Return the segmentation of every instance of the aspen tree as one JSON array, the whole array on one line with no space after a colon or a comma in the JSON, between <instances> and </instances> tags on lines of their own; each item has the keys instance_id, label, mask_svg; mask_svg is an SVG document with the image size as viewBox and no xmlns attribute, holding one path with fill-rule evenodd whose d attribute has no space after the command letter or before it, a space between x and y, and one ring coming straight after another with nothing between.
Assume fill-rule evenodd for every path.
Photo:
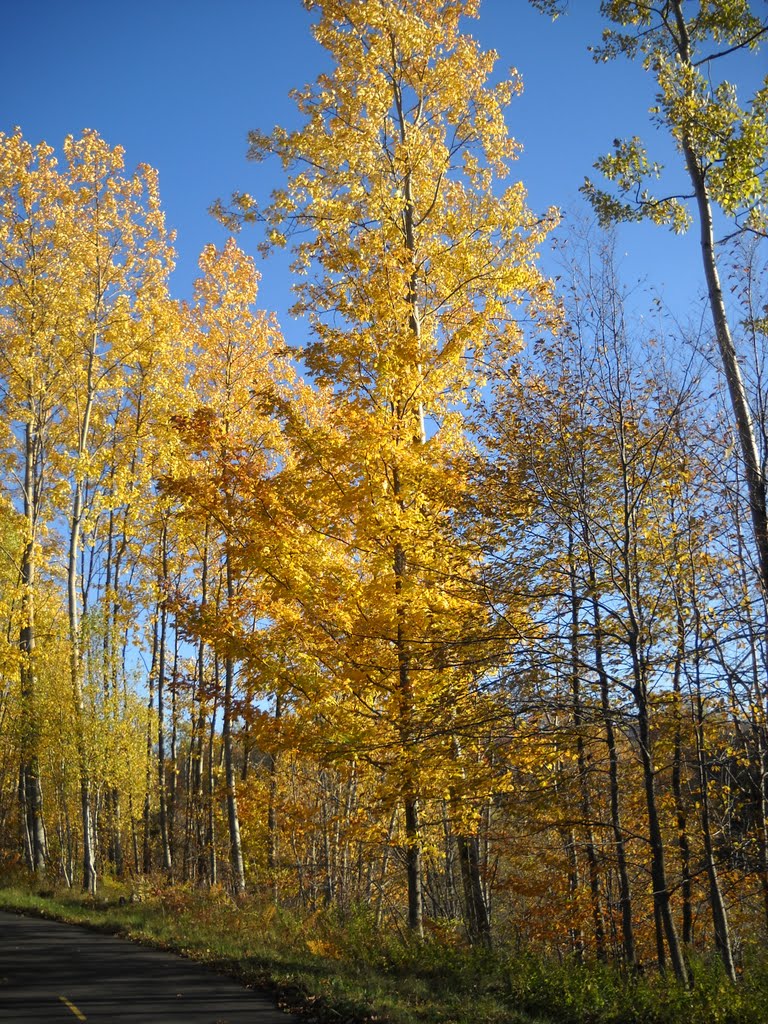
<instances>
[{"instance_id":1,"label":"aspen tree","mask_svg":"<svg viewBox=\"0 0 768 1024\"><path fill-rule=\"evenodd\" d=\"M61 444L67 461L71 463L67 585L72 686L79 734L83 836L83 887L92 892L97 888L88 758L84 735L85 653L82 626L85 598L79 568L84 523L88 515L87 494L93 503L96 488L87 486L103 474L98 453L104 442L104 423L122 401L127 377L145 349L159 341L142 321L155 303L167 302L164 287L170 264L170 250L159 205L156 174L145 166L131 176L124 175L123 150L111 147L89 130L80 139L68 138L64 144L67 184L72 194L72 216L68 245L72 293L62 310L63 328L59 345L66 348L67 403L62 415L67 428Z\"/></svg>"},{"instance_id":2,"label":"aspen tree","mask_svg":"<svg viewBox=\"0 0 768 1024\"><path fill-rule=\"evenodd\" d=\"M269 401L291 375L276 318L255 309L259 276L252 261L230 238L221 251L207 245L200 258L201 275L195 283L194 303L188 314L188 326L194 347L194 365L189 384L189 399L194 411L187 417L175 417L183 446L175 468L164 483L168 491L186 500L181 516L191 522L203 522L207 538L204 592L193 594L185 627L212 646L224 663L224 687L222 696L224 765L233 888L238 895L245 891L245 864L239 819L233 736L237 714L238 664L259 619L266 613L259 565L243 554L246 550L255 556L261 547L257 503L253 497L261 481L278 471L283 447L279 424L268 412ZM215 611L208 612L208 572L215 553L222 597Z\"/></svg>"},{"instance_id":3,"label":"aspen tree","mask_svg":"<svg viewBox=\"0 0 768 1024\"><path fill-rule=\"evenodd\" d=\"M51 462L57 441L57 407L60 397L58 340L63 318L62 301L69 286L67 250L68 218L67 186L57 168L52 148L44 144L32 147L17 130L12 136L0 135L0 300L2 340L0 347L0 396L7 429L3 438L4 453L19 485L12 497L22 523L22 546L20 558L21 613L19 623L19 665L22 715L19 793L22 810L22 830L27 866L40 875L45 871L47 852L40 777L40 746L41 726L36 659L36 598L38 593L42 535L49 508Z\"/></svg>"},{"instance_id":4,"label":"aspen tree","mask_svg":"<svg viewBox=\"0 0 768 1024\"><path fill-rule=\"evenodd\" d=\"M84 685L87 667L82 618L87 611L88 587L79 570L85 528L98 494L104 507L120 495L105 497L103 452L106 422L122 404L127 379L142 350L159 344L157 333L146 321L166 298L163 286L171 258L158 201L156 175L145 166L129 178L123 174L122 150L110 148L95 132L86 131L80 139L68 138L64 144L65 163L60 171L49 146L29 147L18 132L2 141L2 307L5 311L2 379L6 421L10 423L11 458L16 460L27 540L20 567L24 607L20 644L23 651L21 689L31 710L35 704L35 599L42 534L59 539L66 554L71 689L80 769L83 834L83 885L92 892L96 884ZM30 709L28 748L22 759L30 867L40 870L44 858L39 785L35 763L35 715Z\"/></svg>"},{"instance_id":5,"label":"aspen tree","mask_svg":"<svg viewBox=\"0 0 768 1024\"><path fill-rule=\"evenodd\" d=\"M532 493L532 530L545 536L536 582L550 608L559 593L568 594L571 612L570 674L579 684L579 707L574 707L577 766L582 779L587 778L585 714L602 721L607 753L607 776L612 846L618 876L624 960L635 967L641 955L637 914L638 890L632 879L636 829L627 829L627 803L638 795L619 764L623 730L630 738L629 749L641 767L647 826L643 827L650 859L659 965L670 962L681 980L687 976L672 906L675 885L665 818L666 756L661 740L669 706L675 707L673 665L680 671L701 644L680 637L677 546L695 542L686 522L704 518L691 512L692 490L681 490L687 472L677 432L690 433L696 388L684 373L678 381L665 371L662 344L650 339L660 358L652 376L641 368L642 351L628 331L628 320L608 246L598 259L586 246L571 263L571 282L564 301L568 331L539 347L526 374L500 394L495 412L494 469L519 460ZM713 872L709 898L719 920L725 917ZM557 649L558 621L553 614L545 660ZM675 752L672 761L672 787L681 754ZM589 821L588 805L582 800L585 821ZM589 837L584 849L590 863Z\"/></svg>"}]
</instances>

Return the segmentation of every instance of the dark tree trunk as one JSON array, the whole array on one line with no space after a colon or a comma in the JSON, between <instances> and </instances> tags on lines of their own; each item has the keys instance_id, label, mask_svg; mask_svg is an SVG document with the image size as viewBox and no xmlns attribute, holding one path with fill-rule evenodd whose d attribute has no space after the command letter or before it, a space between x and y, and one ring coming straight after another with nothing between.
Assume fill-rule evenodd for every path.
<instances>
[{"instance_id":1,"label":"dark tree trunk","mask_svg":"<svg viewBox=\"0 0 768 1024\"><path fill-rule=\"evenodd\" d=\"M619 759L614 726L614 713L611 703L610 681L604 664L602 615L598 598L594 569L590 562L589 569L589 583L593 616L595 665L600 686L601 709L605 739L608 754L611 827L616 858L622 925L622 942L624 962L631 969L638 967L634 933L633 909L624 831L621 814L619 770Z\"/></svg>"}]
</instances>

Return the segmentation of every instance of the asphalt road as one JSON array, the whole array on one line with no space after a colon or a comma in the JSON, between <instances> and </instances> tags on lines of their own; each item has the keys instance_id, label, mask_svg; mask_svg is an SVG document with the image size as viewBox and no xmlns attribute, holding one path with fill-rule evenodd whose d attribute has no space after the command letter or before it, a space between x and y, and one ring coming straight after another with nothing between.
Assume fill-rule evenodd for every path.
<instances>
[{"instance_id":1,"label":"asphalt road","mask_svg":"<svg viewBox=\"0 0 768 1024\"><path fill-rule=\"evenodd\" d=\"M0 1020L36 1024L116 1024L123 1021L133 1024L296 1024L297 1019L281 1012L270 997L256 994L234 981L177 956L78 927L0 911Z\"/></svg>"}]
</instances>

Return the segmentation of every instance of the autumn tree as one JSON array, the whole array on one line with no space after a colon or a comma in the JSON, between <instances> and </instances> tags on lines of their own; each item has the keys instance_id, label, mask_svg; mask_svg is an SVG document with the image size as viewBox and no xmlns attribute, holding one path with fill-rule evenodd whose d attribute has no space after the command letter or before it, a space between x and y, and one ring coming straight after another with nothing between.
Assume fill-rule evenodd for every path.
<instances>
[{"instance_id":1,"label":"autumn tree","mask_svg":"<svg viewBox=\"0 0 768 1024\"><path fill-rule=\"evenodd\" d=\"M713 3L665 0L657 5L637 0L604 0L599 9L613 26L604 30L602 41L592 49L596 61L639 57L657 85L656 101L650 112L654 124L670 133L688 185L657 195L648 188L649 181L662 177L663 166L650 158L639 137L615 140L613 153L599 159L595 166L615 187L610 192L587 180L583 189L603 222L650 220L682 232L693 219L687 204L692 200L699 234L702 267L712 322L739 439L756 553L756 566L764 594L768 592L768 537L767 484L753 408L744 379L722 283L722 266L716 235L719 214L726 234L745 232L765 237L768 188L768 78L745 105L738 97L736 88L720 69L741 55L757 52L768 31L768 25L748 0ZM557 14L558 3L531 0L537 6Z\"/></svg>"},{"instance_id":2,"label":"autumn tree","mask_svg":"<svg viewBox=\"0 0 768 1024\"><path fill-rule=\"evenodd\" d=\"M686 786L706 787L709 752L704 719L719 699L707 682L707 641L692 621L690 607L717 600L704 568L721 564L712 531L704 527L718 505L707 489L712 484L711 443L702 441L711 427L697 374L684 364L676 368L663 337L669 326L657 312L656 334L645 344L633 329L608 241L597 248L582 243L565 263L563 299L566 325L560 336L540 340L529 359L496 392L487 442L491 454L478 500L482 508L511 505L517 494L522 508L498 534L489 586L501 609L527 587L541 633L531 658L540 676L553 679L539 700L550 726L555 722L575 763L572 790L566 769L552 818L562 820L574 889L580 888L580 871L587 876L595 949L599 955L605 936L601 918L607 864L617 876L624 961L636 965L648 940L639 934L638 837L648 844L658 964L670 962L679 978L687 976L672 897L679 890L684 901L684 941L691 944L691 895L695 857L705 864L716 943L732 973L726 906L713 847L711 819L686 797ZM637 760L647 823L638 823L638 790L621 764ZM676 843L667 810L671 788L677 819ZM718 610L709 624L721 638L727 629ZM563 677L571 685L570 709L563 697ZM629 802L636 806L628 822Z\"/></svg>"},{"instance_id":3,"label":"autumn tree","mask_svg":"<svg viewBox=\"0 0 768 1024\"><path fill-rule=\"evenodd\" d=\"M398 766L396 787L404 814L410 928L422 930L422 876L419 810L430 755L442 747L426 718L451 703L451 686L467 688L459 669L440 668L439 648L449 666L457 661L457 638L451 624L466 597L452 597L445 581L466 576L468 554L449 526L452 495L463 487L458 465L469 446L461 409L484 380L491 353L506 359L521 343L520 316L545 303L549 291L535 266L536 250L552 221L529 212L522 184L500 187L518 147L507 132L502 111L520 88L519 77L488 85L496 57L460 31L461 18L478 15L478 2L437 0L307 0L316 39L329 53L333 68L295 96L304 123L296 131L252 132L250 157L278 156L289 177L263 209L247 194L236 196L236 217L267 222L270 243L294 245L298 313L308 315L314 339L302 353L317 382L330 388L347 467L335 493L320 451L314 461L330 498L341 503L341 515L325 509L326 523L346 523L336 542L348 549L364 591L343 588L327 624L328 636L363 637L374 658L351 685L360 704L374 705L393 730ZM325 576L319 587L335 585Z\"/></svg>"},{"instance_id":4,"label":"autumn tree","mask_svg":"<svg viewBox=\"0 0 768 1024\"><path fill-rule=\"evenodd\" d=\"M36 635L35 598L38 585L41 534L46 513L51 454L56 442L59 357L57 344L62 314L60 299L68 287L66 245L68 223L65 184L57 170L53 150L44 144L33 147L18 133L0 137L2 215L0 219L2 286L2 402L6 428L3 439L5 452L19 485L13 497L23 520L20 568L22 610L19 619L20 678L22 711L21 760L19 790L23 811L24 844L28 866L39 873L44 871L47 852L39 768L40 729L35 658Z\"/></svg>"},{"instance_id":5,"label":"autumn tree","mask_svg":"<svg viewBox=\"0 0 768 1024\"><path fill-rule=\"evenodd\" d=\"M63 418L68 427L64 444L72 462L67 582L72 688L78 715L78 730L83 730L85 652L82 633L83 590L79 566L84 520L99 497L102 505L120 501L120 492L111 491L105 500L99 484L105 469L97 454L105 437L104 426L121 402L128 379L146 351L163 343L156 330L157 307L168 302L165 283L170 266L170 248L159 203L156 173L145 166L131 176L125 176L122 149L112 149L93 132L86 132L81 140L65 140L68 186L77 197L76 212L69 239L74 292L60 344L67 347L68 390ZM96 871L92 848L91 801L87 754L81 741L84 887L95 891Z\"/></svg>"},{"instance_id":6,"label":"autumn tree","mask_svg":"<svg viewBox=\"0 0 768 1024\"><path fill-rule=\"evenodd\" d=\"M56 574L56 541L65 551L71 691L80 765L84 886L93 892L95 875L84 682L86 673L83 621L89 589L81 570L82 540L90 514L122 501L105 461L109 425L125 402L127 383L146 351L162 347L158 309L168 302L164 287L171 255L157 196L156 174L144 166L131 177L124 176L122 150L109 148L94 131L64 141L64 165L60 170L49 146L30 147L19 133L3 138L2 299L4 336L2 378L7 450L18 486L15 497L25 522L25 545L20 566L24 611L21 617L21 688L29 708L26 744L31 752L22 755L30 866L40 871L45 861L39 786L35 764L35 600L43 537L47 538L47 572ZM62 507L68 492L69 509Z\"/></svg>"},{"instance_id":7,"label":"autumn tree","mask_svg":"<svg viewBox=\"0 0 768 1024\"><path fill-rule=\"evenodd\" d=\"M270 410L293 375L275 317L255 309L259 276L250 258L230 238L221 251L208 245L200 257L201 275L196 282L187 324L195 362L189 379L189 415L173 417L181 444L176 464L162 482L167 494L180 500L176 515L190 527L202 528L206 543L198 551L202 558L200 584L181 604L182 626L200 642L199 664L208 646L223 663L222 738L233 889L240 895L246 884L237 795L238 783L235 765L235 732L239 704L236 690L244 686L239 669L253 647L267 646L265 622L270 613L263 585L265 544L258 517L266 515L258 489L280 470L284 449L279 422ZM251 660L251 689L258 692L260 680Z\"/></svg>"}]
</instances>

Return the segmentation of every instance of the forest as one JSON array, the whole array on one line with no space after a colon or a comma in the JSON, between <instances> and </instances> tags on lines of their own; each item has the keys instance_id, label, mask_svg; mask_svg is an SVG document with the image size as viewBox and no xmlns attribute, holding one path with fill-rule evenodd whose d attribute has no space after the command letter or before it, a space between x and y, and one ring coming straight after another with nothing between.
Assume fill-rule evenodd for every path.
<instances>
[{"instance_id":1,"label":"forest","mask_svg":"<svg viewBox=\"0 0 768 1024\"><path fill-rule=\"evenodd\" d=\"M727 79L732 59L756 59L768 29L761 5L743 0L604 0L605 31L594 58L642 61L658 95L650 120L672 140L677 164L672 190L640 138L616 139L583 187L601 227L529 209L504 114L521 83L503 79L470 33L479 0L303 0L331 70L294 94L301 127L251 132L248 157L275 168L271 196L237 193L213 211L232 233L225 245L204 247L191 301L173 296L174 234L167 228L154 169L126 167L122 150L91 131L46 143L25 139L22 127L0 139L0 873L97 895L106 883L213 891L302 914L367 915L374 933L600 962L690 983L702 957L738 985L768 935L768 434L767 345L768 81L748 100ZM691 294L689 325L621 279L613 225L643 220L699 238L701 301ZM289 250L302 337L285 337L275 315L260 308L255 254ZM561 13L559 0L531 0L547 16Z\"/></svg>"}]
</instances>

